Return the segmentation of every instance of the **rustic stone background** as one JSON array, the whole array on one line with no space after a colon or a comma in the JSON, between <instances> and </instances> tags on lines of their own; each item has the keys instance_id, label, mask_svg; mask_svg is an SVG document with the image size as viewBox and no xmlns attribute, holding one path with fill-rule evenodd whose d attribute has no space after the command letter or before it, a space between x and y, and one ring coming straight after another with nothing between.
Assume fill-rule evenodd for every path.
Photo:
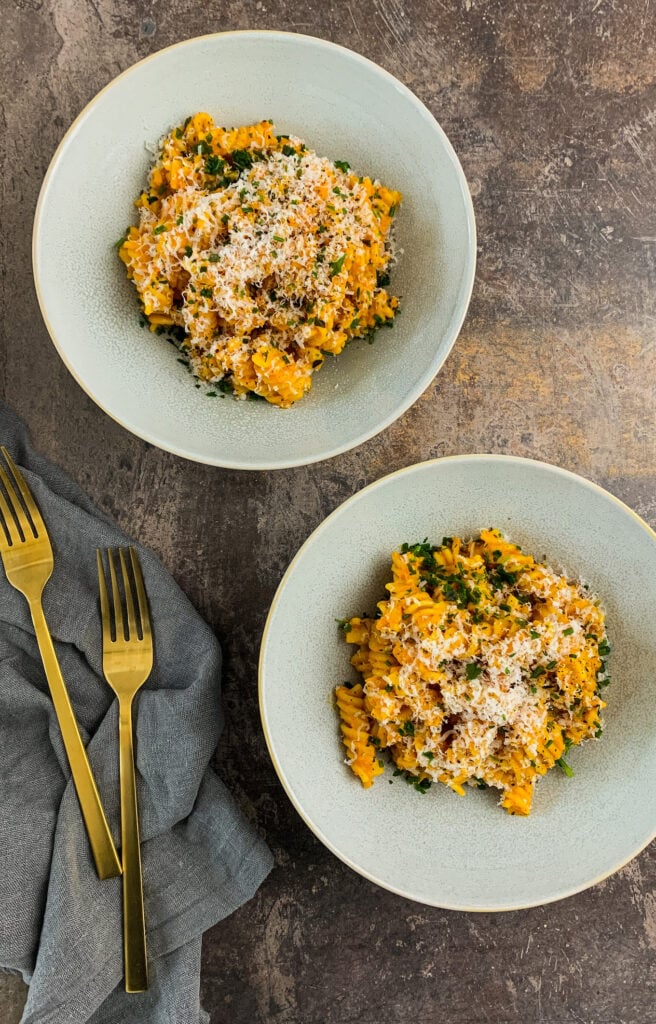
<instances>
[{"instance_id":1,"label":"rustic stone background","mask_svg":"<svg viewBox=\"0 0 656 1024\"><path fill-rule=\"evenodd\" d=\"M652 847L601 886L552 906L504 915L468 915L424 908L378 889L342 865L319 844L292 810L269 762L259 725L255 662L267 608L286 565L307 534L342 500L387 472L437 454L506 451L562 464L608 487L656 526L656 207L656 16L649 0L223 0L4 0L0 50L2 93L2 387L7 400L26 418L40 447L67 470L108 513L155 550L220 636L228 656L225 689L227 722L217 769L258 821L276 852L277 867L252 903L206 936L201 995L214 1024L434 1024L643 1024L656 1021L656 854ZM373 58L411 87L438 117L460 156L474 196L479 235L478 275L466 326L442 373L415 406L392 427L358 449L322 465L253 475L194 465L141 443L106 417L81 391L59 360L41 321L31 281L30 232L40 182L61 134L96 91L136 60L179 39L212 31L251 27L286 29L330 38ZM24 990L15 979L0 976L0 1020L18 1021Z\"/></svg>"}]
</instances>

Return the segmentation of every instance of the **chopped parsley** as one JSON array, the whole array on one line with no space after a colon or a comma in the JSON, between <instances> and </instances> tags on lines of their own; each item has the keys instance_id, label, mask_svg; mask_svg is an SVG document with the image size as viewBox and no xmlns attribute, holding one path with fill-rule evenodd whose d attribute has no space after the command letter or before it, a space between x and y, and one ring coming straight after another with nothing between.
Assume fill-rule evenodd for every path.
<instances>
[{"instance_id":1,"label":"chopped parsley","mask_svg":"<svg viewBox=\"0 0 656 1024\"><path fill-rule=\"evenodd\" d=\"M344 264L345 258L345 254L342 254L338 259L330 263L330 277L332 278L341 272Z\"/></svg>"},{"instance_id":2,"label":"chopped parsley","mask_svg":"<svg viewBox=\"0 0 656 1024\"><path fill-rule=\"evenodd\" d=\"M254 155L251 151L243 149L235 150L229 155L232 162L241 171L249 169L253 166L254 160Z\"/></svg>"}]
</instances>

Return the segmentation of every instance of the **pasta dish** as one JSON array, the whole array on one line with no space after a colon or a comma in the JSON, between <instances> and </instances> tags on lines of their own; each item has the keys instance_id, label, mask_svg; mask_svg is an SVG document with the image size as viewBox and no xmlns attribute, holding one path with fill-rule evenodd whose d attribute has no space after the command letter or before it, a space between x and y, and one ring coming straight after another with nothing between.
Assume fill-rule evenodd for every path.
<instances>
[{"instance_id":1,"label":"pasta dish","mask_svg":"<svg viewBox=\"0 0 656 1024\"><path fill-rule=\"evenodd\" d=\"M139 294L144 316L153 330L176 330L189 367L200 380L238 397L256 396L286 408L305 395L327 354L337 355L351 339L369 335L381 325L392 326L399 300L386 292L393 253L390 229L402 195L371 179L355 174L345 161L332 161L313 152L298 138L276 134L271 121L228 129L217 126L207 113L198 113L165 136L146 188L138 198L139 224L130 228L119 244L119 254Z\"/></svg>"},{"instance_id":2,"label":"pasta dish","mask_svg":"<svg viewBox=\"0 0 656 1024\"><path fill-rule=\"evenodd\" d=\"M574 774L565 757L571 746L601 735L602 689L609 683L604 659L609 651L601 606L582 583L567 579L502 537L500 531L491 528L470 542L447 536L438 547L425 542L403 546L392 555L392 578L386 588L390 596L378 604L377 617L354 617L342 623L347 642L358 645L351 662L362 676L362 683L338 685L336 694L348 764L366 788L385 770L381 754L386 750L397 770L422 793L438 781L464 796L466 786L500 790L500 805L512 814L529 815L537 779L557 764L567 775Z\"/></svg>"}]
</instances>

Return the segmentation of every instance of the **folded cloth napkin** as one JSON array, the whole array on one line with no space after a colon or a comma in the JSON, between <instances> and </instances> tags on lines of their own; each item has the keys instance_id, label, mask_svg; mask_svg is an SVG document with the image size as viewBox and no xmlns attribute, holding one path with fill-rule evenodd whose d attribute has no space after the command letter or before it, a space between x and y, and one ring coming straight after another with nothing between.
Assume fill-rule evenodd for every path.
<instances>
[{"instance_id":1,"label":"folded cloth napkin","mask_svg":"<svg viewBox=\"0 0 656 1024\"><path fill-rule=\"evenodd\" d=\"M208 765L223 727L220 700L220 649L214 636L151 551L138 548L150 602L155 642L155 668L135 703L136 760L151 989L147 993L129 996L123 990L121 879L98 880L24 598L8 584L0 565L0 967L22 974L30 988L21 1024L199 1024L208 1020L199 1003L201 933L251 898L272 866L271 853ZM96 548L129 544L128 538L59 470L31 449L25 426L0 402L0 438L23 470L47 525L55 554L55 571L44 592L45 613L116 843L120 835L117 704L101 672L101 634L97 593Z\"/></svg>"}]
</instances>

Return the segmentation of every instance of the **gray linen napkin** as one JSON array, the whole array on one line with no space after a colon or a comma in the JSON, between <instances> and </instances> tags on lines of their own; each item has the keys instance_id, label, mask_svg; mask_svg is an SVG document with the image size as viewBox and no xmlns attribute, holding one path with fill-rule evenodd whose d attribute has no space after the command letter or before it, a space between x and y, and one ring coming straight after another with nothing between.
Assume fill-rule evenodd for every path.
<instances>
[{"instance_id":1,"label":"gray linen napkin","mask_svg":"<svg viewBox=\"0 0 656 1024\"><path fill-rule=\"evenodd\" d=\"M126 995L122 988L121 880L98 881L25 601L8 583L0 565L0 968L21 973L30 986L22 1024L199 1024L208 1020L199 1003L201 933L250 899L272 866L271 854L208 765L222 730L219 687L220 651L216 638L151 552L139 548L150 603L156 644L154 672L138 698L135 710L136 756L151 987L144 995ZM45 611L115 840L119 838L117 707L101 672L101 645L95 557L96 547L124 545L129 541L62 472L31 450L25 426L0 402L0 438L22 468L46 521L55 553L55 570L44 594Z\"/></svg>"}]
</instances>

